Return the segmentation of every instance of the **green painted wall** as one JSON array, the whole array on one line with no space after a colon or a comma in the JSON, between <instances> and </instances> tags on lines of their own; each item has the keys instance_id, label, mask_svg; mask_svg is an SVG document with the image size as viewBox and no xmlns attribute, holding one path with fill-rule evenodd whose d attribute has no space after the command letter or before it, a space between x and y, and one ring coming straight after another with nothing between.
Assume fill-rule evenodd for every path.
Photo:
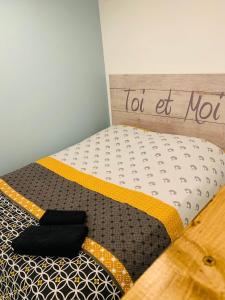
<instances>
[{"instance_id":1,"label":"green painted wall","mask_svg":"<svg viewBox=\"0 0 225 300\"><path fill-rule=\"evenodd\" d=\"M39 158L58 151L81 140L99 130L109 125L108 109L104 66L98 6L97 0L0 0L0 144L0 175L20 167Z\"/></svg>"}]
</instances>

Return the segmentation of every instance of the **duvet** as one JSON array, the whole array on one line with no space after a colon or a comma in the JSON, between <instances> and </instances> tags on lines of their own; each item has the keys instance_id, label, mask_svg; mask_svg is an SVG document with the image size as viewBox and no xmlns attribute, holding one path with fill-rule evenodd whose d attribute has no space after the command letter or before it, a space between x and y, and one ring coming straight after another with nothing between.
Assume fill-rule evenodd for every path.
<instances>
[{"instance_id":1,"label":"duvet","mask_svg":"<svg viewBox=\"0 0 225 300\"><path fill-rule=\"evenodd\" d=\"M68 299L118 299L131 288L135 280L141 275L172 241L180 235L185 227L207 203L225 182L224 173L224 152L216 146L200 139L153 133L126 126L113 126L100 132L80 143L51 156L47 157L0 178L0 299L18 300L25 299ZM13 252L11 242L18 234L31 224L37 224L45 209L85 210L88 216L87 221L89 233L78 256L71 259L62 257L45 257L18 255Z\"/></svg>"}]
</instances>

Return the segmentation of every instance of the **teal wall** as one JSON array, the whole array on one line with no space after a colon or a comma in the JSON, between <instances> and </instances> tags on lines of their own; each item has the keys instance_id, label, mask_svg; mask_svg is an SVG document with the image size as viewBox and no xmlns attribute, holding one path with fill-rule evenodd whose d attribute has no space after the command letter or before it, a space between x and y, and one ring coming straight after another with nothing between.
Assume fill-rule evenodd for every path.
<instances>
[{"instance_id":1,"label":"teal wall","mask_svg":"<svg viewBox=\"0 0 225 300\"><path fill-rule=\"evenodd\" d=\"M39 158L58 151L75 143L101 129L109 126L107 97L99 15L97 0L0 0L0 175L20 167Z\"/></svg>"}]
</instances>

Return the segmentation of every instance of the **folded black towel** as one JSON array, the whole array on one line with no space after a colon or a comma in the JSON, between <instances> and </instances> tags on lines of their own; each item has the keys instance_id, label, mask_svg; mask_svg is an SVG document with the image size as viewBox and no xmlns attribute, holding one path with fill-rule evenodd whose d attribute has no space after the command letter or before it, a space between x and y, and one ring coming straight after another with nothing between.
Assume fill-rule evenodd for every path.
<instances>
[{"instance_id":1,"label":"folded black towel","mask_svg":"<svg viewBox=\"0 0 225 300\"><path fill-rule=\"evenodd\" d=\"M12 242L12 246L15 252L19 254L33 255L42 256L60 256L73 257L77 255L83 243L88 232L87 226L81 225L54 226L35 226L31 225L16 238Z\"/></svg>"},{"instance_id":2,"label":"folded black towel","mask_svg":"<svg viewBox=\"0 0 225 300\"><path fill-rule=\"evenodd\" d=\"M86 219L86 212L84 211L70 211L52 210L47 210L44 214L39 221L39 224L42 225L64 225L81 224L85 223Z\"/></svg>"}]
</instances>

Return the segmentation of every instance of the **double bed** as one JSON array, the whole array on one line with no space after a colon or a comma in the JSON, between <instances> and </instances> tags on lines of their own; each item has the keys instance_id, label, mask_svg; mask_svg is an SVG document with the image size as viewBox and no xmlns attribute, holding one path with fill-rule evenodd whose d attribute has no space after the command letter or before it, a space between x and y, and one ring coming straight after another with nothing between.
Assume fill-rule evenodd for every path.
<instances>
[{"instance_id":1,"label":"double bed","mask_svg":"<svg viewBox=\"0 0 225 300\"><path fill-rule=\"evenodd\" d=\"M12 300L21 299L120 299L170 244L181 236L185 229L225 184L225 102L222 91L225 80L225 75L175 75L165 75L160 78L155 75L134 76L130 75L113 75L111 79L112 126L101 131L81 142L57 153L39 160L11 173L4 175L0 180L0 298ZM66 210L84 210L87 214L88 235L79 254L71 259L63 257L46 257L18 255L12 251L11 242L21 232L31 224L36 224L47 209Z\"/></svg>"}]
</instances>

